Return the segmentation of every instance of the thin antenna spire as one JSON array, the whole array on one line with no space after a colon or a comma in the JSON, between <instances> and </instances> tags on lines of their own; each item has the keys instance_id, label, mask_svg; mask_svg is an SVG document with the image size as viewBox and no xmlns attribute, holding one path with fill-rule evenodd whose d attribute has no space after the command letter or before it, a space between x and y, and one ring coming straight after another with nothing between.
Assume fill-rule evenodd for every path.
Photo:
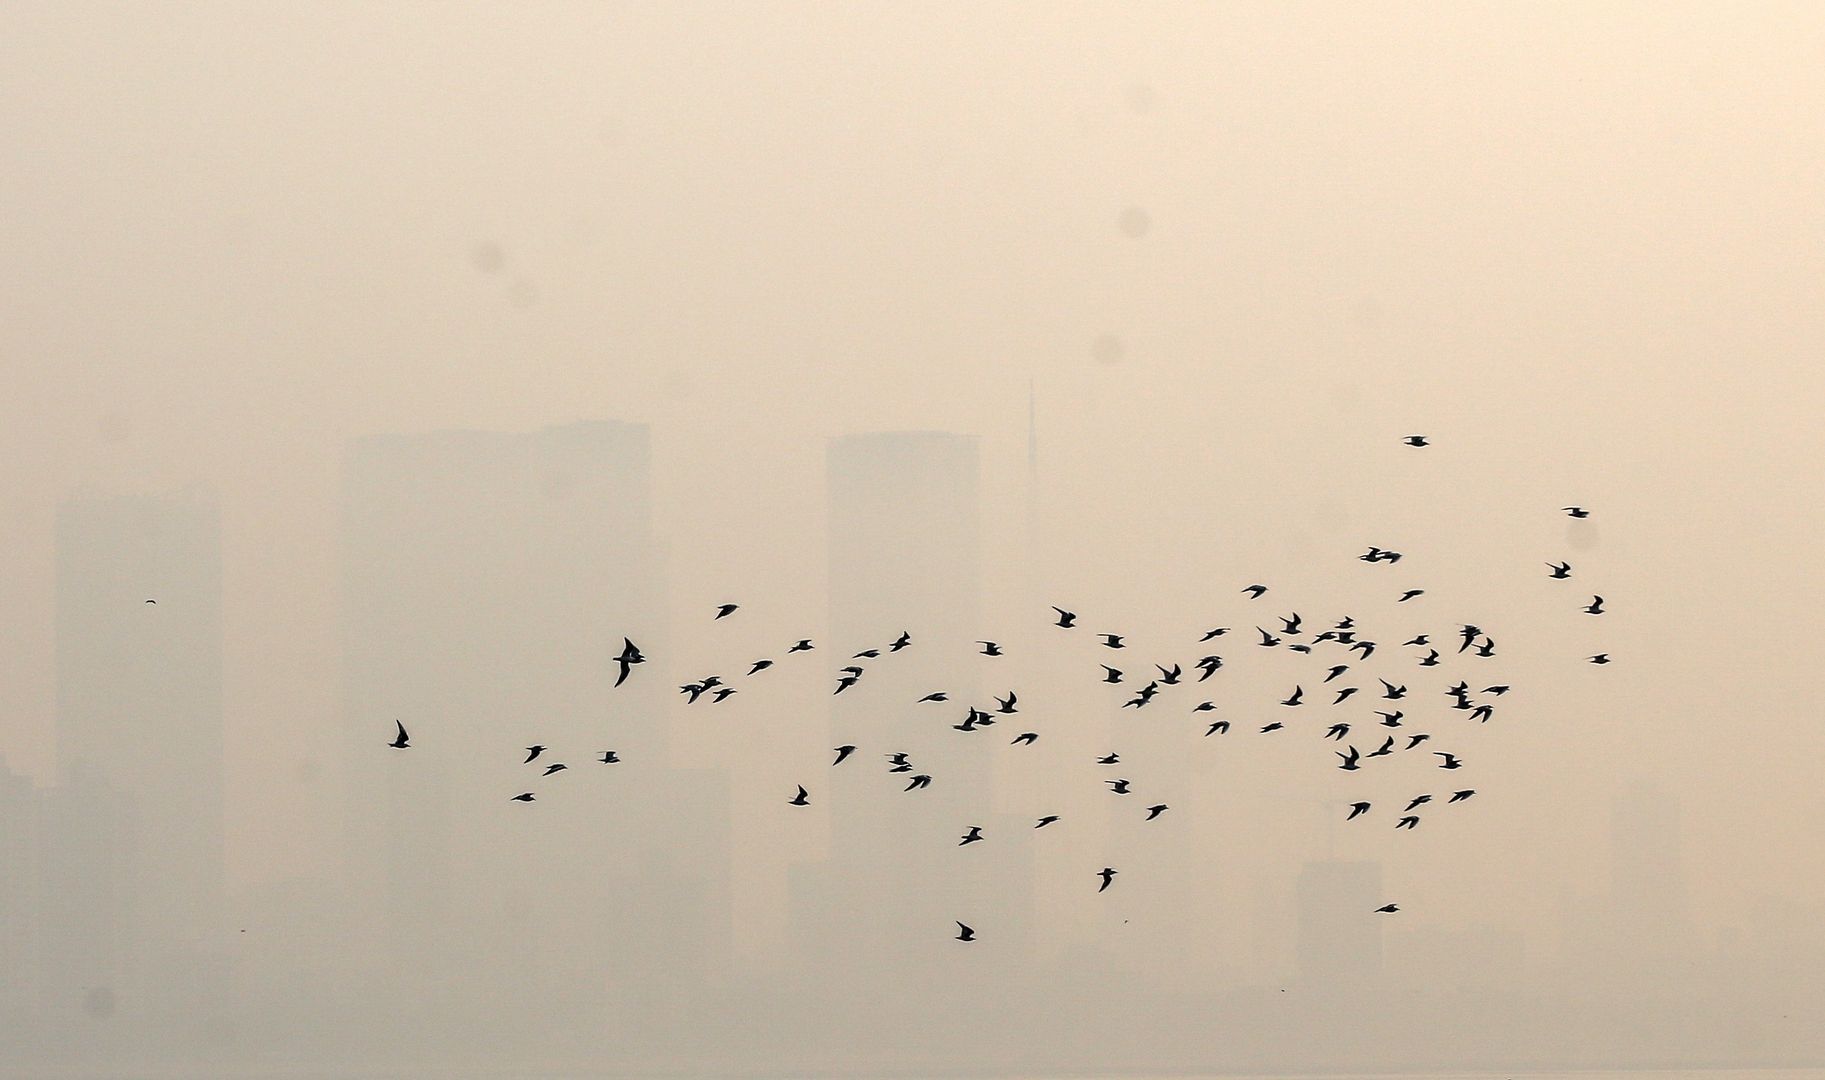
<instances>
[{"instance_id":1,"label":"thin antenna spire","mask_svg":"<svg viewBox=\"0 0 1825 1080\"><path fill-rule=\"evenodd\" d=\"M1029 383L1027 452L1028 462L1029 498L1037 485L1037 444L1036 421L1036 396L1035 381L1030 378Z\"/></svg>"}]
</instances>

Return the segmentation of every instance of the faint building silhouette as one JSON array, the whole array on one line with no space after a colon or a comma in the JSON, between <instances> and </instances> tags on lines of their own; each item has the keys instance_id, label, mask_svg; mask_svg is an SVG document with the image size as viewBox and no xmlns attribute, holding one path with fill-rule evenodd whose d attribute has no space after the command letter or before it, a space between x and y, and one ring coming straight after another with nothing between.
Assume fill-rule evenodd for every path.
<instances>
[{"instance_id":1,"label":"faint building silhouette","mask_svg":"<svg viewBox=\"0 0 1825 1080\"><path fill-rule=\"evenodd\" d=\"M68 769L62 782L44 793L38 859L41 1019L56 1037L67 1038L74 1029L88 1050L101 1054L130 1045L127 1026L143 1031L158 971L146 963L146 950L140 947L150 918L141 884L160 865L144 850L142 816L134 799L100 770L80 760Z\"/></svg>"},{"instance_id":2,"label":"faint building silhouette","mask_svg":"<svg viewBox=\"0 0 1825 1080\"><path fill-rule=\"evenodd\" d=\"M53 910L70 903L81 909L52 915L77 920L52 937L81 954L77 967L100 971L116 966L142 980L132 1014L156 1025L179 1025L218 1015L227 989L223 947L224 873L222 663L222 571L220 514L213 495L194 490L171 495L81 496L63 503L57 517L56 681L59 782L45 831L51 858L44 867ZM94 895L75 900L67 890L88 891L94 881ZM137 823L107 815L110 807Z\"/></svg>"},{"instance_id":3,"label":"faint building silhouette","mask_svg":"<svg viewBox=\"0 0 1825 1080\"><path fill-rule=\"evenodd\" d=\"M987 692L1003 696L1011 686L986 683L999 660L982 656L977 639L993 638L982 623L982 551L978 440L973 436L931 431L858 434L831 440L827 450L829 597L828 671L856 663L867 672L853 689L831 698L831 745L857 744L857 760L829 773L823 802L830 817L830 858L824 863L793 868L793 917L798 956L826 973L853 979L916 977L906 942L954 935L953 919L978 920L1008 948L1025 939L1031 919L1031 859L1024 824L993 813L991 751L1008 742L1016 719L971 732L954 731L973 705L996 709ZM997 838L993 859L953 850L969 824ZM912 772L890 774L886 755L908 753ZM910 776L931 775L931 788L907 793ZM899 654L884 650L903 631L913 643ZM918 703L918 698L941 689L950 696L944 703ZM853 652L882 648L879 659L850 659Z\"/></svg>"},{"instance_id":4,"label":"faint building silhouette","mask_svg":"<svg viewBox=\"0 0 1825 1080\"><path fill-rule=\"evenodd\" d=\"M364 438L351 445L345 463L342 532L346 716L351 789L348 860L351 888L386 916L368 932L385 934L397 977L446 1003L427 1000L424 1013L481 1014L522 990L562 988L567 1002L586 1016L598 1016L626 969L614 958L642 928L618 923L598 903L610 867L635 864L677 839L675 799L700 781L668 768L666 722L671 695L666 679L660 556L653 537L650 435L644 424L581 422L527 433L452 431ZM728 944L728 826L725 794L680 879L704 892L676 899L717 964ZM490 962L503 939L516 941L516 961L503 985L477 987L461 973ZM636 669L624 687L613 687L623 637L631 637L657 662ZM396 718L412 733L410 750L387 749ZM551 749L535 766L521 763L534 743ZM604 767L593 759L615 748L626 765ZM545 779L545 762L565 762L570 770ZM685 978L705 978L708 961L687 968ZM509 798L527 790L540 801L521 805Z\"/></svg>"},{"instance_id":5,"label":"faint building silhouette","mask_svg":"<svg viewBox=\"0 0 1825 1080\"><path fill-rule=\"evenodd\" d=\"M1379 979L1382 970L1382 916L1373 910L1383 904L1381 863L1370 861L1328 860L1305 863L1298 877L1296 887L1296 950L1298 979L1310 987L1356 987Z\"/></svg>"},{"instance_id":6,"label":"faint building silhouette","mask_svg":"<svg viewBox=\"0 0 1825 1080\"><path fill-rule=\"evenodd\" d=\"M41 795L31 778L11 771L0 756L0 972L10 973L0 980L0 1061L23 1060L36 1015L38 984L42 976L40 956L40 896Z\"/></svg>"},{"instance_id":7,"label":"faint building silhouette","mask_svg":"<svg viewBox=\"0 0 1825 1080\"><path fill-rule=\"evenodd\" d=\"M66 781L77 767L86 767L127 793L140 808L144 845L159 853L156 868L136 885L147 918L180 939L214 932L220 920L223 891L223 833L221 556L219 511L212 496L193 492L170 496L81 497L62 504L57 521L57 745L60 777Z\"/></svg>"},{"instance_id":8,"label":"faint building silhouette","mask_svg":"<svg viewBox=\"0 0 1825 1080\"><path fill-rule=\"evenodd\" d=\"M1658 955L1666 959L1689 954L1685 939L1687 924L1687 893L1682 864L1681 803L1677 796L1646 780L1637 780L1615 795L1612 803L1611 879L1612 932L1625 950L1636 954Z\"/></svg>"}]
</instances>

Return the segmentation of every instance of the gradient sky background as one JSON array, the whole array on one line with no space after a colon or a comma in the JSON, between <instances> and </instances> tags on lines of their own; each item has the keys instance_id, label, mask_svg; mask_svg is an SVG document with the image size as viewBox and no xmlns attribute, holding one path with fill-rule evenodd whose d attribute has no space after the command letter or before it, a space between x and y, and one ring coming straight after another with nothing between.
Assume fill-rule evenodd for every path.
<instances>
[{"instance_id":1,"label":"gradient sky background","mask_svg":"<svg viewBox=\"0 0 1825 1080\"><path fill-rule=\"evenodd\" d=\"M1812 4L649 5L10 3L0 17L0 476L0 753L47 784L54 774L53 523L57 502L79 489L160 490L205 481L224 499L229 879L241 887L331 863L337 789L323 780L339 724L335 496L345 440L372 432L464 427L519 429L600 416L653 424L660 519L680 614L735 596L783 625L823 615L824 440L848 432L917 427L982 433L985 464L989 590L1022 556L1027 386L1036 385L1045 573L1067 602L1136 628L1174 616L1190 597L1232 610L1241 584L1298 580L1313 597L1355 575L1367 543L1404 549L1434 587L1508 630L1517 685L1488 764L1510 795L1436 855L1467 862L1465 895L1512 923L1605 867L1610 793L1638 776L1680 793L1695 915L1714 926L1759 897L1825 887L1816 661L1825 588L1819 561L1825 270L1825 14ZM1600 542L1572 551L1559 506L1594 506ZM1580 563L1578 594L1547 589L1543 559ZM1593 590L1614 609L1598 629L1567 605ZM1601 672L1574 661L1603 647L1619 661ZM1423 455L1398 445L1413 430L1435 437Z\"/></svg>"}]
</instances>

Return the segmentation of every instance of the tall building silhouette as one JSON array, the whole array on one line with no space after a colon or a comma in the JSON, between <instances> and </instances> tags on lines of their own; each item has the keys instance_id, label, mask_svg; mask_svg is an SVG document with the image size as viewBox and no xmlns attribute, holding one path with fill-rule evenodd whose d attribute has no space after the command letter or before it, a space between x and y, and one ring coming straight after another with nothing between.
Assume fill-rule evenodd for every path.
<instances>
[{"instance_id":1,"label":"tall building silhouette","mask_svg":"<svg viewBox=\"0 0 1825 1080\"><path fill-rule=\"evenodd\" d=\"M866 671L855 687L830 699L831 745L857 744L857 760L829 773L823 800L831 818L829 859L794 871L794 922L800 955L862 980L888 970L910 978L906 942L956 933L952 919L978 919L1007 943L1024 939L1030 919L1030 822L1016 829L993 813L992 755L1007 744L1014 719L970 733L953 730L973 705L996 709L990 697L1012 689L1014 664L995 683L997 659L982 656L982 550L978 440L973 436L931 431L858 434L831 440L827 450L829 603L828 671L854 662ZM955 858L959 836L972 823L998 839L992 858ZM855 652L885 647L904 631L912 636L909 648L872 659L849 659ZM890 774L887 754L908 753L912 772ZM910 775L932 776L929 789L905 792ZM918 698L940 689L950 696L945 703L918 703Z\"/></svg>"},{"instance_id":2,"label":"tall building silhouette","mask_svg":"<svg viewBox=\"0 0 1825 1080\"><path fill-rule=\"evenodd\" d=\"M515 977L562 993L584 1016L613 999L610 984L626 966L610 958L643 930L614 921L606 867L643 866L656 846L681 844L692 864L649 875L629 887L698 890L702 895L673 896L679 909L703 913L688 930L706 943L701 967L722 963L728 936L726 785L723 776L670 770L665 733L671 695L660 664L666 655L659 552L653 536L650 437L644 424L581 422L525 433L454 431L367 437L351 445L345 461L342 536L343 630L351 808L348 857L351 890L384 916L369 932L384 934L396 975L410 983L441 986L505 936L520 943ZM657 659L613 687L623 636ZM549 779L521 761L534 743L571 770ZM411 750L387 749L396 718L412 732ZM496 986L452 1007L483 1007L513 988ZM627 764L608 768L592 761L609 747ZM523 791L535 791L536 805L508 801Z\"/></svg>"},{"instance_id":3,"label":"tall building silhouette","mask_svg":"<svg viewBox=\"0 0 1825 1080\"><path fill-rule=\"evenodd\" d=\"M38 923L41 1018L53 1032L66 1032L75 1024L87 1045L111 1040L117 1050L127 1030L144 1031L149 990L208 989L175 987L167 981L172 969L159 962L168 958L171 949L147 949L149 928L155 925L142 884L159 873L161 861L144 847L144 818L132 796L85 760L71 765L60 783L43 793L38 855ZM109 1020L119 1013L138 1023L98 1026L84 1020ZM87 1049L106 1052L106 1046L88 1045Z\"/></svg>"},{"instance_id":4,"label":"tall building silhouette","mask_svg":"<svg viewBox=\"0 0 1825 1080\"><path fill-rule=\"evenodd\" d=\"M1382 867L1378 861L1323 860L1305 863L1295 885L1297 975L1307 986L1332 988L1358 986L1379 979L1382 967L1382 926L1374 909L1382 905Z\"/></svg>"},{"instance_id":5,"label":"tall building silhouette","mask_svg":"<svg viewBox=\"0 0 1825 1080\"><path fill-rule=\"evenodd\" d=\"M58 791L46 832L56 848L67 849L81 837L109 839L78 858L136 850L142 856L131 866L92 867L98 881L121 881L135 913L130 938L141 960L162 971L187 970L220 940L224 887L221 543L219 510L212 495L194 491L171 495L77 497L60 506L56 527L56 650ZM135 824L100 815L107 804L133 816ZM85 788L97 794L94 806L70 805ZM103 923L117 921L125 912L94 912Z\"/></svg>"},{"instance_id":6,"label":"tall building silhouette","mask_svg":"<svg viewBox=\"0 0 1825 1080\"><path fill-rule=\"evenodd\" d=\"M1616 794L1612 804L1611 856L1612 932L1620 944L1633 952L1682 954L1688 899L1682 866L1681 805L1677 796L1647 781L1635 781Z\"/></svg>"},{"instance_id":7,"label":"tall building silhouette","mask_svg":"<svg viewBox=\"0 0 1825 1080\"><path fill-rule=\"evenodd\" d=\"M11 771L0 755L0 971L11 973L0 981L0 1062L21 1060L29 1047L22 1045L31 1030L36 1011L40 971L40 892L41 796L31 778Z\"/></svg>"}]
</instances>

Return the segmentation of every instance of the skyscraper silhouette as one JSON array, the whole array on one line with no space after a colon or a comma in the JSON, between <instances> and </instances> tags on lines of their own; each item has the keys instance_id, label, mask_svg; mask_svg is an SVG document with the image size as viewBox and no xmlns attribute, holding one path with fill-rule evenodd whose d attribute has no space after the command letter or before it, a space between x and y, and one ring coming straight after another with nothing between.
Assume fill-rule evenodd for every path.
<instances>
[{"instance_id":1,"label":"skyscraper silhouette","mask_svg":"<svg viewBox=\"0 0 1825 1080\"><path fill-rule=\"evenodd\" d=\"M1615 795L1612 805L1611 856L1612 931L1618 943L1635 956L1646 954L1665 959L1686 955L1685 936L1687 904L1682 864L1681 805L1678 797L1645 780L1636 780Z\"/></svg>"},{"instance_id":2,"label":"skyscraper silhouette","mask_svg":"<svg viewBox=\"0 0 1825 1080\"><path fill-rule=\"evenodd\" d=\"M35 1019L40 972L39 875L41 820L40 793L30 778L12 771L0 756L0 971L11 973L0 981L0 1061L21 1060L27 1048L22 1045Z\"/></svg>"},{"instance_id":3,"label":"skyscraper silhouette","mask_svg":"<svg viewBox=\"0 0 1825 1080\"><path fill-rule=\"evenodd\" d=\"M197 958L218 949L224 890L221 542L219 512L213 495L193 491L169 495L77 497L60 506L56 527L57 575L56 627L58 787L45 831L57 856L45 870L54 880L64 858L101 858L110 851L120 862L73 876L73 882L97 881L98 896L78 901L94 920L96 941L79 947L92 952L105 946L131 906L133 917L119 945L131 944L134 963L164 973L163 1000L183 1012L178 996L208 989L170 974L202 971ZM109 817L107 806L132 817ZM76 836L96 841L85 849ZM95 964L113 962L96 952Z\"/></svg>"},{"instance_id":4,"label":"skyscraper silhouette","mask_svg":"<svg viewBox=\"0 0 1825 1080\"><path fill-rule=\"evenodd\" d=\"M824 804L831 817L829 861L794 871L794 917L801 956L855 979L917 977L904 945L933 934L947 940L955 931L952 918L977 917L992 927L1004 947L1024 937L1030 912L1030 839L1021 828L1003 828L992 812L992 755L1007 744L1014 721L972 732L953 730L973 705L996 708L986 694L1004 695L1012 686L988 682L1001 660L983 657L978 640L997 636L981 612L982 554L978 440L973 436L930 431L861 434L833 439L828 448L830 642L826 662L834 690L836 669L853 662L867 671L854 689L830 698L831 746L852 743L861 748L855 762L830 771ZM971 824L996 837L993 853L956 850L958 839ZM912 635L911 647L873 659L850 660L857 651L888 646L902 631ZM889 774L886 754L909 754L913 773ZM915 773L933 776L932 787L911 793L902 790ZM917 698L941 689L950 696L945 703L918 703ZM1012 663L998 677L1013 678Z\"/></svg>"},{"instance_id":5,"label":"skyscraper silhouette","mask_svg":"<svg viewBox=\"0 0 1825 1080\"><path fill-rule=\"evenodd\" d=\"M638 865L656 844L680 841L694 860L687 870L641 879L655 887L702 887L692 909L707 912L691 929L717 961L727 945L727 818L721 778L668 770L665 729L671 694L656 662L616 689L613 659L628 636L654 657L666 657L659 558L652 531L650 439L645 425L588 421L526 433L458 431L366 437L349 448L344 475L343 560L345 687L351 789L350 886L386 914L380 925L402 980L435 980L462 969L505 936L522 943L514 977L563 993L573 1008L606 1001L617 964L605 962L617 937L643 939L640 927L620 926L602 906L607 867ZM548 780L521 759L534 743L571 769ZM616 771L592 772L592 758L612 746L627 764ZM411 731L413 746L402 753L385 748L397 718ZM709 832L685 844L665 817ZM543 801L529 807L507 801L530 789Z\"/></svg>"},{"instance_id":6,"label":"skyscraper silhouette","mask_svg":"<svg viewBox=\"0 0 1825 1080\"><path fill-rule=\"evenodd\" d=\"M1382 963L1382 916L1373 911L1382 904L1382 867L1378 861L1323 860L1305 863L1296 884L1297 940L1297 974L1302 983L1312 987L1331 988L1359 987L1380 978Z\"/></svg>"}]
</instances>

